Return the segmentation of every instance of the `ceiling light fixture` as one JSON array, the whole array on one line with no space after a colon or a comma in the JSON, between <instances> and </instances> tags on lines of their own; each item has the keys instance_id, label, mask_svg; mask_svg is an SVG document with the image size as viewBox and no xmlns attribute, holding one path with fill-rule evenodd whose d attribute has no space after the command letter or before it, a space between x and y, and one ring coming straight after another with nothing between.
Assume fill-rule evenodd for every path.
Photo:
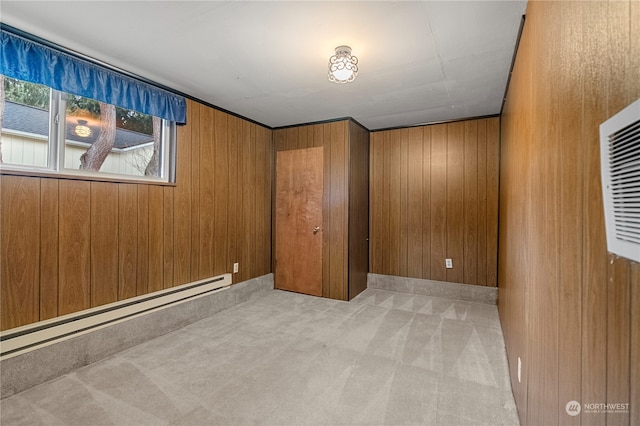
<instances>
[{"instance_id":1,"label":"ceiling light fixture","mask_svg":"<svg viewBox=\"0 0 640 426\"><path fill-rule=\"evenodd\" d=\"M87 126L87 120L86 120L81 119L77 120L77 124L74 129L75 134L81 137L88 137L91 135L91 131L90 127Z\"/></svg>"},{"instance_id":2,"label":"ceiling light fixture","mask_svg":"<svg viewBox=\"0 0 640 426\"><path fill-rule=\"evenodd\" d=\"M356 78L358 71L358 57L351 55L351 47L342 45L335 48L335 55L331 56L329 63L329 68L328 77L330 81L337 83L343 83L352 82Z\"/></svg>"}]
</instances>

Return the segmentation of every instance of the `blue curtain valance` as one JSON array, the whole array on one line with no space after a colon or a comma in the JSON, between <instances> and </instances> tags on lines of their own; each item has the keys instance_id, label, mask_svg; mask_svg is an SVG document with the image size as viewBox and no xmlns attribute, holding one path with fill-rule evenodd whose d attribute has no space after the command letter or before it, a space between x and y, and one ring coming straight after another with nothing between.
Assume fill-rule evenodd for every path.
<instances>
[{"instance_id":1,"label":"blue curtain valance","mask_svg":"<svg viewBox=\"0 0 640 426\"><path fill-rule=\"evenodd\" d=\"M0 74L13 78L45 85L60 91L89 98L155 116L181 124L186 124L186 101L183 97L86 60L81 59L30 40L9 32L2 28L0 35Z\"/></svg>"}]
</instances>

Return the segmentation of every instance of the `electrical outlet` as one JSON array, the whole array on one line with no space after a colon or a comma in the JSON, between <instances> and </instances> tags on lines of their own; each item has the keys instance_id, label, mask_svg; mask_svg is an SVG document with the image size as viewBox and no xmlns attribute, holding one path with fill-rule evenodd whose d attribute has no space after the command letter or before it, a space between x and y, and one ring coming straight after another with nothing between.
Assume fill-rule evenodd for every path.
<instances>
[{"instance_id":1,"label":"electrical outlet","mask_svg":"<svg viewBox=\"0 0 640 426\"><path fill-rule=\"evenodd\" d=\"M521 378L522 364L521 359L522 358L518 357L518 365L517 374L518 382L521 383Z\"/></svg>"},{"instance_id":2,"label":"electrical outlet","mask_svg":"<svg viewBox=\"0 0 640 426\"><path fill-rule=\"evenodd\" d=\"M449 259L449 258L445 260L445 264L447 269L451 269L453 268L452 259Z\"/></svg>"},{"instance_id":3,"label":"electrical outlet","mask_svg":"<svg viewBox=\"0 0 640 426\"><path fill-rule=\"evenodd\" d=\"M239 263L234 263L233 268L233 273L238 273L239 271Z\"/></svg>"}]
</instances>

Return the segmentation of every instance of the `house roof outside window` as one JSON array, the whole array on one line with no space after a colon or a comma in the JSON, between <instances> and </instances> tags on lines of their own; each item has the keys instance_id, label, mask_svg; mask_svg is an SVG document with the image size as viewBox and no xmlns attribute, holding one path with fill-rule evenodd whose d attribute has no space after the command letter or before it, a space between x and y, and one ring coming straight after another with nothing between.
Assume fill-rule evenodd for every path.
<instances>
[{"instance_id":1,"label":"house roof outside window","mask_svg":"<svg viewBox=\"0 0 640 426\"><path fill-rule=\"evenodd\" d=\"M42 109L9 101L5 101L5 108L3 124L3 131L11 131L34 135L39 138L46 138L49 133L49 111ZM125 150L130 149L153 143L153 136L125 129L116 128L114 149L119 150ZM72 142L89 146L95 143L100 133L100 126L87 125L91 130L91 134L87 137L78 136L74 131L76 123L71 122L67 122L66 127L66 140Z\"/></svg>"}]
</instances>

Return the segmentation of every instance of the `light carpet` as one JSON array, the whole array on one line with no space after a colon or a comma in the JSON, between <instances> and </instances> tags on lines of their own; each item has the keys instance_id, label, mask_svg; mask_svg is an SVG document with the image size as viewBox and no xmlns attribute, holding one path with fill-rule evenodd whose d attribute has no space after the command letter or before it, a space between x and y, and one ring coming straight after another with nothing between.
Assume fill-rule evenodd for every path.
<instances>
[{"instance_id":1,"label":"light carpet","mask_svg":"<svg viewBox=\"0 0 640 426\"><path fill-rule=\"evenodd\" d=\"M496 306L478 303L373 289L368 289L349 303L274 290L259 299L249 301L54 380L0 401L0 422L4 425L395 425L518 425L518 419L509 380L505 350Z\"/></svg>"}]
</instances>

